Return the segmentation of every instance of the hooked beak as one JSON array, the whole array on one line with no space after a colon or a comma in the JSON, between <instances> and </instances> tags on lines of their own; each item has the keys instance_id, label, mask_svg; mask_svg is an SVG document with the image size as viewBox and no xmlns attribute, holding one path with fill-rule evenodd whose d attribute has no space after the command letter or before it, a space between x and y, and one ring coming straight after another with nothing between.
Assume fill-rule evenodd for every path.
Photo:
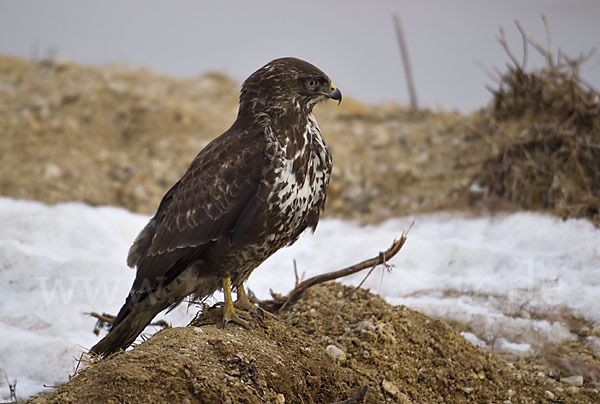
<instances>
[{"instance_id":1,"label":"hooked beak","mask_svg":"<svg viewBox=\"0 0 600 404\"><path fill-rule=\"evenodd\" d=\"M340 104L342 99L342 95L340 91L335 85L336 84L331 83L330 86L330 92L328 93L328 97L331 99L336 100L338 101L338 105Z\"/></svg>"}]
</instances>

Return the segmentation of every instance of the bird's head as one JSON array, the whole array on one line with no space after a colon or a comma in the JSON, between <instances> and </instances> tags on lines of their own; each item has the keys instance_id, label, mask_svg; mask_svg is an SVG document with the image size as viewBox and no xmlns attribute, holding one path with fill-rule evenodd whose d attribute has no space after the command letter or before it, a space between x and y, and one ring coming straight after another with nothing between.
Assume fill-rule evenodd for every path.
<instances>
[{"instance_id":1,"label":"bird's head","mask_svg":"<svg viewBox=\"0 0 600 404\"><path fill-rule=\"evenodd\" d=\"M310 111L317 103L329 99L333 99L341 103L342 97L340 92L325 73L313 65L300 59L288 57L273 60L252 74L243 84L240 99L240 109L249 108L256 112L267 112L279 110L284 112L288 110L303 109Z\"/></svg>"}]
</instances>

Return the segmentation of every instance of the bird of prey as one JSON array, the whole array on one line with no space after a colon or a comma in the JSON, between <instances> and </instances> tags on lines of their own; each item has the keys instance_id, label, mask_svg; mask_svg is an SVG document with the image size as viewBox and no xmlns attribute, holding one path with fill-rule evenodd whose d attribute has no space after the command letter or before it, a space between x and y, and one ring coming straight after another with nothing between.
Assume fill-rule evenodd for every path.
<instances>
[{"instance_id":1,"label":"bird of prey","mask_svg":"<svg viewBox=\"0 0 600 404\"><path fill-rule=\"evenodd\" d=\"M331 156L312 112L317 103L329 99L341 102L342 94L324 72L306 61L290 57L273 60L248 77L242 85L237 118L231 127L201 150L185 173L162 198L156 213L135 240L129 251L127 264L138 269L132 287L108 334L92 348L91 352L105 357L129 346L160 311L173 308L190 295L201 301L221 288L224 292L223 327L230 321L248 327L248 314L258 310L247 298L243 284L255 268L280 248L294 243L306 228L315 229L324 206L332 167ZM232 287L237 291L237 302L232 301Z\"/></svg>"}]
</instances>

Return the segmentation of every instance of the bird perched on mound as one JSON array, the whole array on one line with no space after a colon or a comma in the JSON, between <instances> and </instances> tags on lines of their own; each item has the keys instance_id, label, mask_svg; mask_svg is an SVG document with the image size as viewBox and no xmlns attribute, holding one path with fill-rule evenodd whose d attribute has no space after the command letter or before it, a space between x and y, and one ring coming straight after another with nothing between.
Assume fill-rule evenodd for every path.
<instances>
[{"instance_id":1,"label":"bird perched on mound","mask_svg":"<svg viewBox=\"0 0 600 404\"><path fill-rule=\"evenodd\" d=\"M127 264L138 269L133 285L108 334L92 348L91 352L105 356L129 346L160 311L174 307L190 294L201 301L219 289L224 290L223 325L232 322L247 326L248 313L258 311L248 300L243 284L255 268L281 247L294 243L307 227L315 229L324 206L332 165L331 157L312 112L316 104L327 99L342 100L341 94L325 73L309 63L295 58L280 58L272 61L251 75L242 85L237 119L227 131L207 145L195 158L184 175L164 196L155 215L137 237L129 252ZM234 305L231 295L232 286L237 292L237 300Z\"/></svg>"}]
</instances>

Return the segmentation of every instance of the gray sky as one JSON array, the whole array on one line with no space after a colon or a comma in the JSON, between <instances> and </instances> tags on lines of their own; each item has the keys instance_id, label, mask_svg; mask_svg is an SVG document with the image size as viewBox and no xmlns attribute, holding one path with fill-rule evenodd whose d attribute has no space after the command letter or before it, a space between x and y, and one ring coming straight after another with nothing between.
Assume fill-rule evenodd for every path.
<instances>
[{"instance_id":1,"label":"gray sky","mask_svg":"<svg viewBox=\"0 0 600 404\"><path fill-rule=\"evenodd\" d=\"M408 97L392 21L394 12L401 16L408 44L420 104L430 107L441 104L444 108L468 111L486 104L491 98L484 85L493 83L481 67L503 67L508 59L496 41L499 26L503 25L517 55L521 55L521 40L512 20L519 19L527 31L544 44L545 36L540 14L545 13L551 25L553 45L574 56L600 45L600 0L465 0L443 1L423 0L377 1L339 0L288 2L275 0L222 2L134 0L125 1L53 0L0 0L0 53L37 58L55 55L86 64L123 64L133 67L146 67L175 76L191 76L213 70L226 72L240 82L253 71L273 58L284 56L296 56L312 62L328 73L344 93L369 103L391 100L407 104ZM600 56L595 54L582 70L584 77L596 87L600 87Z\"/></svg>"}]
</instances>

